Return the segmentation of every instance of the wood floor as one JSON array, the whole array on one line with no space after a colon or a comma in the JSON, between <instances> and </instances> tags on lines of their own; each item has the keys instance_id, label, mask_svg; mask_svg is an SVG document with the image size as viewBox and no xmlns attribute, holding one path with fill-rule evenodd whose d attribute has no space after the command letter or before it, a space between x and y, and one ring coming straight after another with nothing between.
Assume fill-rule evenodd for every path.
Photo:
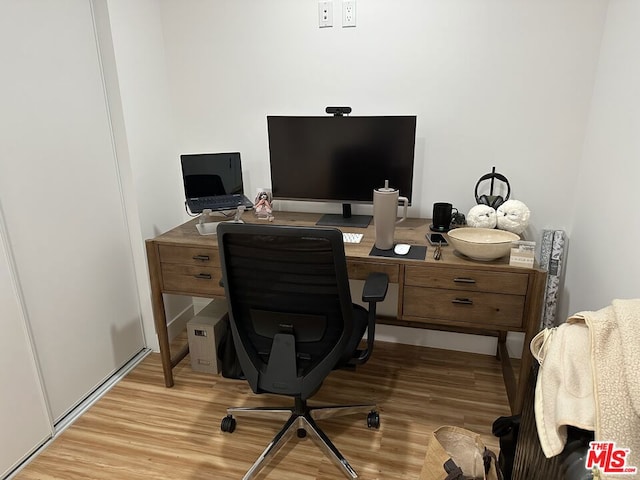
<instances>
[{"instance_id":1,"label":"wood floor","mask_svg":"<svg viewBox=\"0 0 640 480\"><path fill-rule=\"evenodd\" d=\"M153 480L240 479L281 427L278 421L239 419L234 434L220 432L220 423L228 406L289 405L289 399L267 395L254 396L245 382L191 371L188 356L174 371L176 383L172 389L164 388L159 354L151 354L17 475L18 480L39 479ZM462 426L480 433L488 446L498 453L498 439L491 435L491 425L498 416L510 415L499 363L494 357L388 343L377 342L373 358L355 371L334 371L310 404L340 404L377 402L381 418L380 430L367 429L365 416L350 416L317 422L364 480L418 479L423 461L426 437L437 427L446 424ZM345 478L334 465L309 438L298 440L295 436L258 476L258 480L324 480Z\"/></svg>"}]
</instances>

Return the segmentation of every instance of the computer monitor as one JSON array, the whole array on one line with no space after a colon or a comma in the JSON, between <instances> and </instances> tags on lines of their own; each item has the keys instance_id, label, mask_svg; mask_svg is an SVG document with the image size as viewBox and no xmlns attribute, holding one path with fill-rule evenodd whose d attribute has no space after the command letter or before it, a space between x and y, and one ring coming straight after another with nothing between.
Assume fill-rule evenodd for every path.
<instances>
[{"instance_id":1,"label":"computer monitor","mask_svg":"<svg viewBox=\"0 0 640 480\"><path fill-rule=\"evenodd\" d=\"M324 215L317 224L324 225L366 227L371 219L371 215L351 215L351 204L371 204L373 200L373 189L385 186L385 180L411 203L415 144L416 116L267 116L272 191L274 199L343 203L343 215Z\"/></svg>"}]
</instances>

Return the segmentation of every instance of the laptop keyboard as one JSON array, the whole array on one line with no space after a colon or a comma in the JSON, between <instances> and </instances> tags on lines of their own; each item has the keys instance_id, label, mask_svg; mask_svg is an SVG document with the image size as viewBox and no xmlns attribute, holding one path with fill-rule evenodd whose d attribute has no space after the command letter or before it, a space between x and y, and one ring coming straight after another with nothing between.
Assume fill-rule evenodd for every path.
<instances>
[{"instance_id":1,"label":"laptop keyboard","mask_svg":"<svg viewBox=\"0 0 640 480\"><path fill-rule=\"evenodd\" d=\"M204 209L220 210L225 209L234 209L241 205L250 206L243 199L243 195L229 195L223 196L200 197L196 199L190 199L189 204L191 211L201 211Z\"/></svg>"}]
</instances>

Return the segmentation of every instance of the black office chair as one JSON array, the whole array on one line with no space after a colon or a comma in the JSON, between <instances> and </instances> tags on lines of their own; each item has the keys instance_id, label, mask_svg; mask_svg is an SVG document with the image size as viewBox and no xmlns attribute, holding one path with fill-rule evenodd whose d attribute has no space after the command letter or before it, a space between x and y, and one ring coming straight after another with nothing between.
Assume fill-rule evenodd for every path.
<instances>
[{"instance_id":1,"label":"black office chair","mask_svg":"<svg viewBox=\"0 0 640 480\"><path fill-rule=\"evenodd\" d=\"M306 402L320 387L323 381L332 370L364 363L371 355L375 333L376 302L382 301L386 294L389 279L385 273L374 273L368 278L363 291L363 301L369 304L368 310L351 302L342 234L338 229L326 228L227 223L219 224L217 231L223 281L228 301L230 324L237 353L244 375L255 393L270 393L294 397L294 405L290 407L229 408L221 424L221 431L233 432L237 423L234 416L283 417L287 421L243 478L249 480L268 462L295 432L301 438L309 434L349 478L358 478L356 472L314 421L332 416L366 413L368 428L378 428L380 420L374 404L322 407L309 407ZM368 333L364 349L358 349L366 329Z\"/></svg>"}]
</instances>

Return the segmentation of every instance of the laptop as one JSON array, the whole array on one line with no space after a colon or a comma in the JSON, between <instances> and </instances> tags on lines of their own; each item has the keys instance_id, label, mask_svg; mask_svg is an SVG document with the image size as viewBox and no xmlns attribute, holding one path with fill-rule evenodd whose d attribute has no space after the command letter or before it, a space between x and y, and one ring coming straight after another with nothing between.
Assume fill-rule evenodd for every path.
<instances>
[{"instance_id":1,"label":"laptop","mask_svg":"<svg viewBox=\"0 0 640 480\"><path fill-rule=\"evenodd\" d=\"M243 205L246 209L252 208L253 204L244 194L240 153L235 152L231 153L191 154L180 155L186 202L189 211L193 213L200 213L207 208L213 211L234 210Z\"/></svg>"}]
</instances>

